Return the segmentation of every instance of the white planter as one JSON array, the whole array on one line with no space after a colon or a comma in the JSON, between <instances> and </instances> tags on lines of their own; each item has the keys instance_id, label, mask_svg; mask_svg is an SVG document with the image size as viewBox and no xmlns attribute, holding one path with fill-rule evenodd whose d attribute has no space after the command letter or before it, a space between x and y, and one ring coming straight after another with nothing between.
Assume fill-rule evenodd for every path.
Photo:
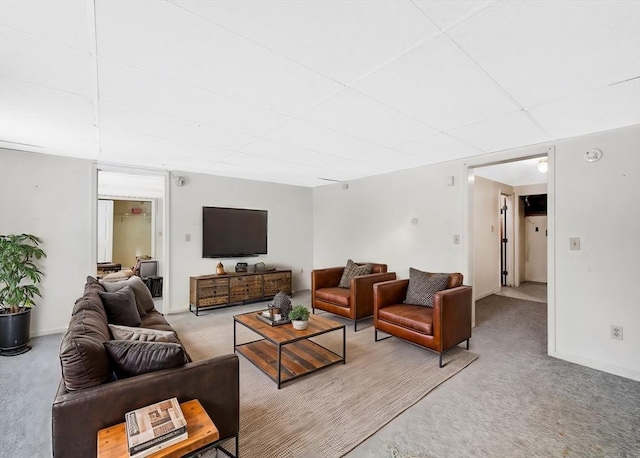
<instances>
[{"instance_id":1,"label":"white planter","mask_svg":"<svg viewBox=\"0 0 640 458\"><path fill-rule=\"evenodd\" d=\"M291 322L295 330L302 330L306 329L308 324L308 320L292 320Z\"/></svg>"}]
</instances>

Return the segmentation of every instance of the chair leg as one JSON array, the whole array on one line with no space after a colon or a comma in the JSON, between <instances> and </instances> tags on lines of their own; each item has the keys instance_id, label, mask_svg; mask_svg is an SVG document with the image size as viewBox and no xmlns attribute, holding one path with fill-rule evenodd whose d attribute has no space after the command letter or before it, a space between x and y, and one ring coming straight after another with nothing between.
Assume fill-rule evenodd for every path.
<instances>
[{"instance_id":1,"label":"chair leg","mask_svg":"<svg viewBox=\"0 0 640 458\"><path fill-rule=\"evenodd\" d=\"M466 342L466 350L469 350L469 345L470 339L467 339Z\"/></svg>"},{"instance_id":2,"label":"chair leg","mask_svg":"<svg viewBox=\"0 0 640 458\"><path fill-rule=\"evenodd\" d=\"M440 353L439 356L439 367L441 368L443 367L443 363L442 361L443 357L443 353Z\"/></svg>"},{"instance_id":3,"label":"chair leg","mask_svg":"<svg viewBox=\"0 0 640 458\"><path fill-rule=\"evenodd\" d=\"M358 321L356 318L354 321L354 332L357 332L357 325Z\"/></svg>"}]
</instances>

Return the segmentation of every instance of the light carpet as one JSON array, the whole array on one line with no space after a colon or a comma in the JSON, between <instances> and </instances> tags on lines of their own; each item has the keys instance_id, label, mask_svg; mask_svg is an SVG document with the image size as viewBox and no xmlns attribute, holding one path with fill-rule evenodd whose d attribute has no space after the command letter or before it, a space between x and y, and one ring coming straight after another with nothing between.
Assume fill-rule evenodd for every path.
<instances>
[{"instance_id":1,"label":"light carpet","mask_svg":"<svg viewBox=\"0 0 640 458\"><path fill-rule=\"evenodd\" d=\"M436 354L395 338L374 343L373 328L369 327L354 333L352 327L347 326L347 363L336 365L286 384L279 391L275 383L240 354L240 388L241 396L240 454L243 458L262 457L338 457L344 455L445 381L459 372L477 358L475 354L458 347L445 355L445 368L439 368ZM198 360L221 354L233 338L233 328L227 320L199 330L180 332L180 338L192 358ZM342 331L312 339L340 354L342 347ZM238 324L238 342L254 341L258 336Z\"/></svg>"}]
</instances>

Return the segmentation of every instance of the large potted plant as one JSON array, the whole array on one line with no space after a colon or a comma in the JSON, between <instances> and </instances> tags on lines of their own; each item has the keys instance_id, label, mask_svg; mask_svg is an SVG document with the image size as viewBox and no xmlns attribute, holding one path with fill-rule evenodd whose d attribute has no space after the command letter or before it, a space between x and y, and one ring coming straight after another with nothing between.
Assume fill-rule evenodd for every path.
<instances>
[{"instance_id":1,"label":"large potted plant","mask_svg":"<svg viewBox=\"0 0 640 458\"><path fill-rule=\"evenodd\" d=\"M0 235L0 355L11 356L23 353L31 349L28 345L30 333L30 316L31 308L36 305L34 300L36 296L41 297L38 285L43 274L35 262L47 256L39 246L43 240L31 234L13 234L11 235Z\"/></svg>"}]
</instances>

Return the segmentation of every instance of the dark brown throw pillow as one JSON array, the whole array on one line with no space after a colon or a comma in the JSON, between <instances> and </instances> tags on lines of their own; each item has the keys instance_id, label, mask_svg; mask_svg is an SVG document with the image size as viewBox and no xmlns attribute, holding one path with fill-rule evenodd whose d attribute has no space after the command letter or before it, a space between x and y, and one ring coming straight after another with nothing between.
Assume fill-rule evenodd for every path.
<instances>
[{"instance_id":1,"label":"dark brown throw pillow","mask_svg":"<svg viewBox=\"0 0 640 458\"><path fill-rule=\"evenodd\" d=\"M103 303L104 308L106 312L109 323L114 324L128 326L140 326L141 319L136 306L135 296L132 290L128 285L123 288L114 292L103 292L99 293Z\"/></svg>"},{"instance_id":2,"label":"dark brown throw pillow","mask_svg":"<svg viewBox=\"0 0 640 458\"><path fill-rule=\"evenodd\" d=\"M360 266L349 259L346 265L338 287L345 288L350 288L350 282L351 278L359 276L364 275L370 274L372 269L372 264L367 264Z\"/></svg>"},{"instance_id":3,"label":"dark brown throw pillow","mask_svg":"<svg viewBox=\"0 0 640 458\"><path fill-rule=\"evenodd\" d=\"M433 298L435 293L446 289L449 278L449 274L430 274L410 267L410 277L405 300L403 302L407 304L420 305L429 307L433 307Z\"/></svg>"},{"instance_id":4,"label":"dark brown throw pillow","mask_svg":"<svg viewBox=\"0 0 640 458\"><path fill-rule=\"evenodd\" d=\"M115 340L111 340L104 343L115 373L118 378L125 378L154 371L176 367L187 362L186 356L182 346L176 343Z\"/></svg>"},{"instance_id":5,"label":"dark brown throw pillow","mask_svg":"<svg viewBox=\"0 0 640 458\"><path fill-rule=\"evenodd\" d=\"M115 282L109 282L101 283L107 292L114 292L119 290L128 285L133 290L136 301L136 304L140 317L144 317L150 311L154 310L155 306L152 295L147 287L140 277L132 277L127 280Z\"/></svg>"}]
</instances>

